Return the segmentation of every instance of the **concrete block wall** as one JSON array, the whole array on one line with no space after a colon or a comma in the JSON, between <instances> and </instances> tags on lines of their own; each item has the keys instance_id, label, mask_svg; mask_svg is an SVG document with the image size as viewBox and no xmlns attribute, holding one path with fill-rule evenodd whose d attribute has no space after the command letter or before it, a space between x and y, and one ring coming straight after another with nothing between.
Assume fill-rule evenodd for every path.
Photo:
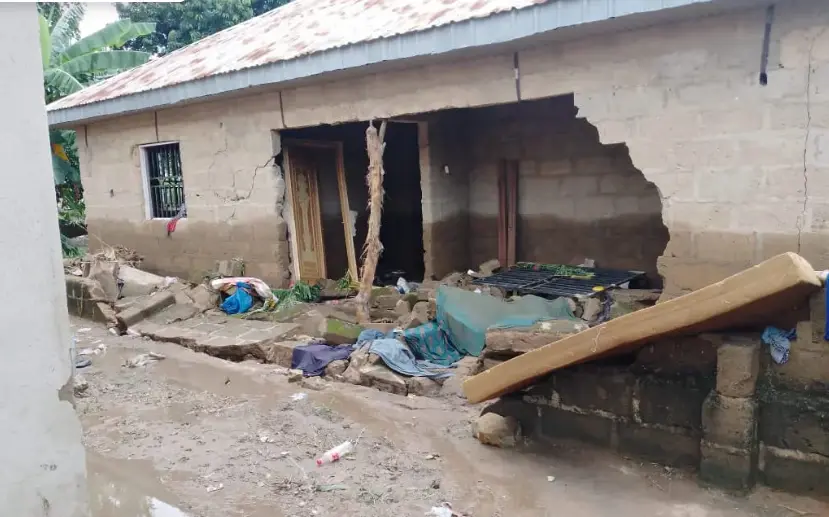
<instances>
[{"instance_id":1,"label":"concrete block wall","mask_svg":"<svg viewBox=\"0 0 829 517\"><path fill-rule=\"evenodd\" d=\"M765 8L567 42L552 47L542 46L521 53L523 98L542 98L552 94L574 92L579 114L598 127L603 144L625 143L634 164L659 188L671 240L659 263L659 271L665 278L667 295L677 295L701 287L783 251L798 251L819 269L829 265L829 226L825 221L829 199L826 116L829 102L824 83L829 74L829 14L823 1L800 0L778 4L772 32L767 86L759 84L759 57L764 35Z\"/></svg>"},{"instance_id":2,"label":"concrete block wall","mask_svg":"<svg viewBox=\"0 0 829 517\"><path fill-rule=\"evenodd\" d=\"M145 258L144 267L157 272L197 280L214 267L215 261L239 257L246 260L246 273L263 279L275 286L285 285L289 278L289 250L286 221L281 217L284 183L279 168L273 166L274 144L271 130L280 127L278 96L258 95L241 99L194 105L100 122L77 128L77 137L85 195L91 248L95 249L103 244L122 245L136 249ZM188 218L179 221L175 232L167 237L166 220L150 220L146 212L139 145L167 141L179 142Z\"/></svg>"},{"instance_id":3,"label":"concrete block wall","mask_svg":"<svg viewBox=\"0 0 829 517\"><path fill-rule=\"evenodd\" d=\"M698 467L700 460L700 448L703 426L701 415L704 401L715 383L715 366L703 350L715 348L712 342L690 338L660 343L654 346L675 350L655 361L646 349L642 354L643 358L632 365L585 365L568 368L554 373L524 392L502 398L484 410L518 417L525 434L539 438L566 438L584 441L662 464L681 467ZM678 350L695 351L692 357Z\"/></svg>"},{"instance_id":4,"label":"concrete block wall","mask_svg":"<svg viewBox=\"0 0 829 517\"><path fill-rule=\"evenodd\" d=\"M475 265L497 256L498 176L501 160L506 159L519 161L517 228L517 260L559 263L579 263L586 257L595 259L600 266L627 269L646 269L657 281L656 262L667 244L668 234L662 222L659 192L633 165L624 145L605 146L599 142L598 131L586 119L578 118L571 94L550 99L497 106L466 111L464 135L468 149L466 167L469 171L470 263Z\"/></svg>"},{"instance_id":5,"label":"concrete block wall","mask_svg":"<svg viewBox=\"0 0 829 517\"><path fill-rule=\"evenodd\" d=\"M782 251L798 251L819 269L829 266L829 192L827 155L829 99L823 86L829 73L829 16L821 0L794 0L776 6L766 87L758 83L758 65L765 24L765 7L622 32L611 31L519 49L521 99L529 100L573 94L578 115L597 128L603 145L626 144L634 167L658 188L670 241L657 263L669 297L709 284ZM248 244L246 253L260 253L251 272L277 282L283 278L281 221L274 211L279 184L272 171L256 178L258 200L244 198L255 170L271 153L270 130L433 112L454 108L489 106L517 101L513 50L485 55L442 56L431 62L291 88L278 92L228 99L94 123L78 128L85 187L89 193L90 229L105 239L147 250L148 264L172 274L208 266L207 257L245 255L235 246L221 244L236 239ZM185 165L185 187L194 210L170 241L160 226L143 218L136 144L183 138L181 150L199 165ZM431 167L423 173L424 225L455 216L440 207L442 190ZM256 220L278 230L260 245L252 230L239 230L244 221ZM490 256L492 238L471 248L463 267ZM449 251L430 259L434 273L456 268ZM543 176L544 168L529 161L523 170ZM605 213L602 203L590 203L588 210ZM184 247L184 234L199 236ZM431 232L436 236L457 234L452 230ZM491 165L479 174L493 175ZM427 255L439 250L427 244ZM576 180L581 189L590 180ZM187 180L188 171L201 179ZM474 234L478 225L466 224Z\"/></svg>"}]
</instances>

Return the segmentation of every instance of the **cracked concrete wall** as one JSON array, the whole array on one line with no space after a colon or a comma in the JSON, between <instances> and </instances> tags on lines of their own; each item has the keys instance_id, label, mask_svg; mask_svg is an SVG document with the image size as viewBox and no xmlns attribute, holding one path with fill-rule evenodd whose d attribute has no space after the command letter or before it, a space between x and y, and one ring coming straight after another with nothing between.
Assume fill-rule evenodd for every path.
<instances>
[{"instance_id":1,"label":"cracked concrete wall","mask_svg":"<svg viewBox=\"0 0 829 517\"><path fill-rule=\"evenodd\" d=\"M94 123L78 129L77 137L86 202L91 247L96 248L102 243L124 245L135 249L146 258L144 265L148 270L198 280L219 260L239 257L246 260L246 274L262 278L273 286L286 286L290 277L290 247L282 207L285 186L281 170L270 160L276 150L272 131L282 127L278 95L256 95L239 99L187 106ZM179 141L188 218L180 220L174 233L168 237L165 228L167 221L147 218L140 159L140 144Z\"/></svg>"},{"instance_id":2,"label":"cracked concrete wall","mask_svg":"<svg viewBox=\"0 0 829 517\"><path fill-rule=\"evenodd\" d=\"M3 237L7 252L0 259L2 281L7 293L14 293L15 301L4 305L0 318L4 343L4 357L0 365L0 404L3 414L0 436L3 446L0 455L0 514L14 516L80 517L88 515L85 473L85 455L81 440L81 426L72 406L72 364L70 360L71 341L62 266L43 92L37 14L34 4L11 3L0 6L0 69L9 80L0 80L0 113L4 114L0 152L4 161L3 174L13 188L4 189L0 205L0 218L6 222Z\"/></svg>"},{"instance_id":3,"label":"cracked concrete wall","mask_svg":"<svg viewBox=\"0 0 829 517\"><path fill-rule=\"evenodd\" d=\"M664 250L669 236L662 222L660 198L657 189L633 166L625 145L601 145L596 128L583 118L577 118L572 94L547 99L469 110L465 123L468 152L463 153L469 167L470 231L470 263L474 266L498 255L498 176L501 159L507 159L519 162L516 234L516 255L518 260L552 263L579 263L589 256L603 267L646 271L655 283L662 281L656 271L657 259Z\"/></svg>"},{"instance_id":4,"label":"cracked concrete wall","mask_svg":"<svg viewBox=\"0 0 829 517\"><path fill-rule=\"evenodd\" d=\"M536 99L574 93L579 115L598 128L602 144L627 144L633 165L658 187L671 240L657 265L669 296L701 287L783 251L799 251L818 268L829 267L829 160L826 115L829 110L826 84L829 71L829 13L821 0L794 0L778 5L773 29L767 87L757 84L766 10L756 9L621 32L611 32L519 49L522 99ZM126 244L146 251L156 269L178 274L208 266L217 258L267 251L251 274L281 278L281 267L268 262L288 249L280 229L259 247L254 221L263 221L266 229L285 227L274 210L274 173L257 176L256 200L233 201L233 175L243 195L249 189L252 173L271 153L269 130L296 127L506 103L517 101L512 51L306 85L283 91L284 111L280 113L277 93L217 101L158 112L159 133L152 113L88 125L85 147L83 129L79 133L85 187L89 193L90 228L110 243L131 234ZM469 228L469 201L463 174L440 176L456 134L428 128L428 145L421 144L424 238L427 272L436 275L469 263L464 234ZM136 144L166 139L182 139L186 193L194 211L170 240L166 238L162 223L144 220ZM191 232L198 237L186 241L179 232Z\"/></svg>"},{"instance_id":5,"label":"cracked concrete wall","mask_svg":"<svg viewBox=\"0 0 829 517\"><path fill-rule=\"evenodd\" d=\"M798 251L817 268L829 267L829 166L827 114L829 110L829 12L824 1L802 0L778 4L773 25L767 87L758 82L766 10L760 9L707 18L532 49L521 53L523 93L530 99L574 91L579 114L598 127L603 144L627 143L634 164L658 187L664 204L663 217L672 238L658 265L669 297L699 288L781 252Z\"/></svg>"}]
</instances>

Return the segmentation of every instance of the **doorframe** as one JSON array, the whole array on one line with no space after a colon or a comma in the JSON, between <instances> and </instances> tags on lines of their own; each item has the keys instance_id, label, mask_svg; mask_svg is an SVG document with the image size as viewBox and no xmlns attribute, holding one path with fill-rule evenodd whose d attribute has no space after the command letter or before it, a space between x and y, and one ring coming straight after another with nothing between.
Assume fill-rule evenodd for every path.
<instances>
[{"instance_id":1,"label":"doorframe","mask_svg":"<svg viewBox=\"0 0 829 517\"><path fill-rule=\"evenodd\" d=\"M294 204L292 182L292 174L290 166L290 154L289 150L290 146L330 149L335 150L336 160L338 190L341 206L341 216L344 229L345 243L349 273L354 282L359 282L359 275L356 263L356 255L354 243L354 237L351 233L350 213L345 176L343 149L343 142L337 141L315 140L290 138L281 141L281 149L285 153L286 183L286 193L293 218ZM291 235L291 245L293 249L298 249L298 242L295 228ZM317 243L323 251L322 264L322 271L327 275L325 264L325 252L323 242ZM321 221L321 211L318 215L320 220L320 241L323 240L322 232L323 228ZM294 275L299 278L298 263L294 268ZM319 182L319 174L317 174L317 182ZM320 188L317 184L317 193Z\"/></svg>"}]
</instances>

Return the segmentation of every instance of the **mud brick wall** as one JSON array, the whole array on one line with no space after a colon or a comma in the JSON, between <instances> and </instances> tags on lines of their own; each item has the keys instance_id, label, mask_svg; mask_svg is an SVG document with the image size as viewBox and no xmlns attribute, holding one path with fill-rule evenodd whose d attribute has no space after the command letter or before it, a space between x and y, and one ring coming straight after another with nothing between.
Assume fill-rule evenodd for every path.
<instances>
[{"instance_id":1,"label":"mud brick wall","mask_svg":"<svg viewBox=\"0 0 829 517\"><path fill-rule=\"evenodd\" d=\"M497 256L498 178L500 159L519 160L517 231L517 260L557 263L578 263L586 257L594 258L600 266L624 269L645 269L657 280L656 262L668 242L668 233L662 222L659 192L634 166L624 145L605 146L600 143L597 129L584 119L576 117L578 111L571 95L470 111L466 120L466 136L469 154L470 261L476 264Z\"/></svg>"}]
</instances>

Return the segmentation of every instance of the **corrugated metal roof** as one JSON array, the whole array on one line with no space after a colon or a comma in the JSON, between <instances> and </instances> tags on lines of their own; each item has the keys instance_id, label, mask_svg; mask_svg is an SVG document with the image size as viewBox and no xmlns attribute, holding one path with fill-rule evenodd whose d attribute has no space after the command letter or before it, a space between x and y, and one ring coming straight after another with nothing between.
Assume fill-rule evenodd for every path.
<instances>
[{"instance_id":1,"label":"corrugated metal roof","mask_svg":"<svg viewBox=\"0 0 829 517\"><path fill-rule=\"evenodd\" d=\"M402 35L469 19L485 17L495 13L544 3L551 0L296 0L291 3L203 39L195 43L59 100L49 105L50 111L68 108L161 88L240 70L297 58L318 52L362 42Z\"/></svg>"}]
</instances>

